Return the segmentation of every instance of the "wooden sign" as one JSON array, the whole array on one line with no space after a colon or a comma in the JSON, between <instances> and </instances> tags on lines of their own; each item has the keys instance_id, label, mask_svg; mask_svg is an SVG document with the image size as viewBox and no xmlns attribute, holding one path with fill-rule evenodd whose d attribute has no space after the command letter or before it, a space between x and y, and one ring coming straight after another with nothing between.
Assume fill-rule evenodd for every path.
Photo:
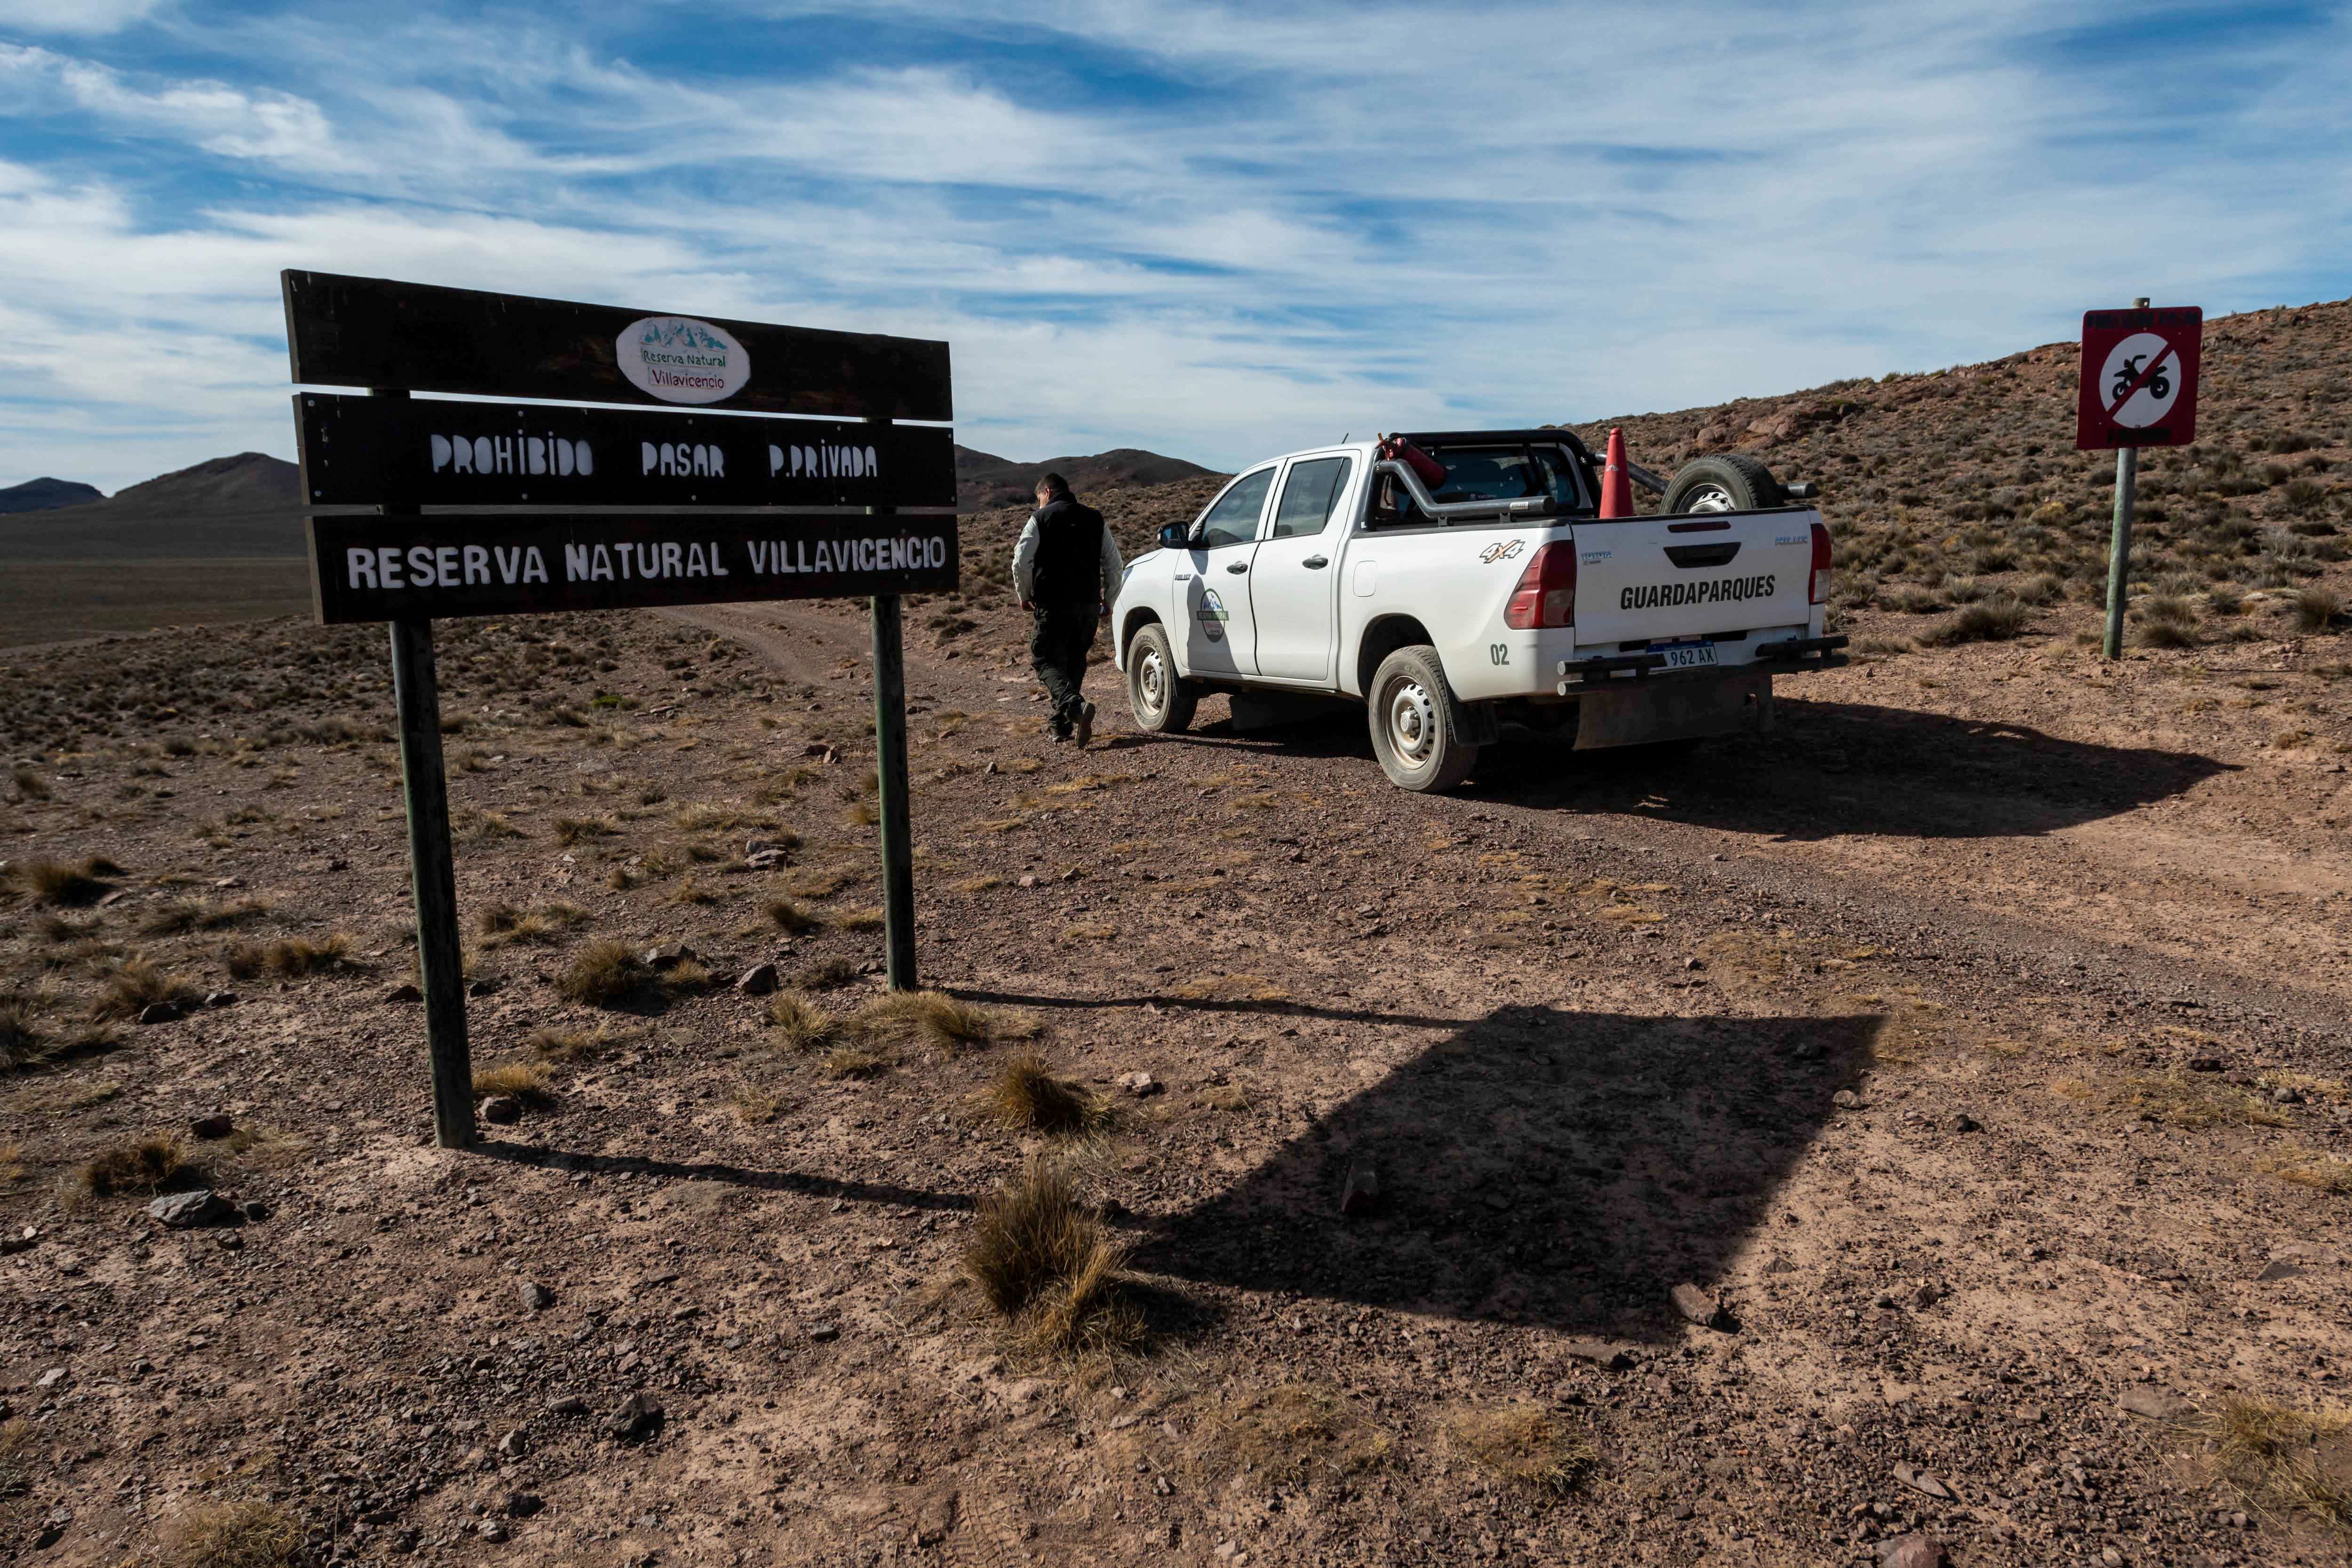
<instances>
[{"instance_id":1,"label":"wooden sign","mask_svg":"<svg viewBox=\"0 0 2352 1568\"><path fill-rule=\"evenodd\" d=\"M316 515L310 519L316 607L321 624L331 624L953 591L960 573L956 521L951 515L721 513L432 514L420 516Z\"/></svg>"},{"instance_id":2,"label":"wooden sign","mask_svg":"<svg viewBox=\"0 0 2352 1568\"><path fill-rule=\"evenodd\" d=\"M722 407L763 413L943 421L952 418L949 348L945 342L703 318L289 269L281 275L294 383L577 402Z\"/></svg>"},{"instance_id":3,"label":"wooden sign","mask_svg":"<svg viewBox=\"0 0 2352 1568\"><path fill-rule=\"evenodd\" d=\"M847 506L954 507L953 432L945 427L471 402L390 399L303 392L294 397L304 497L311 505L584 506Z\"/></svg>"}]
</instances>

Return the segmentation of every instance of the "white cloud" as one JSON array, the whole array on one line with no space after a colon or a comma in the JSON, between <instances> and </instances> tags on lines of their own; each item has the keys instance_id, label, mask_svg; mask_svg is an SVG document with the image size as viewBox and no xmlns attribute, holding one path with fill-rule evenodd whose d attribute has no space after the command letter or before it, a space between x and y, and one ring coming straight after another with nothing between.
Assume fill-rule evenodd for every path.
<instances>
[{"instance_id":1,"label":"white cloud","mask_svg":"<svg viewBox=\"0 0 2352 1568\"><path fill-rule=\"evenodd\" d=\"M174 82L152 90L141 88L114 69L37 47L0 43L0 87L25 106L18 112L69 107L131 132L171 137L225 158L262 160L307 173L360 168L336 148L324 112L311 100L273 89L246 90L211 80Z\"/></svg>"},{"instance_id":2,"label":"white cloud","mask_svg":"<svg viewBox=\"0 0 2352 1568\"><path fill-rule=\"evenodd\" d=\"M165 0L0 0L0 27L19 28L29 32L81 35L100 35L117 32L161 9Z\"/></svg>"},{"instance_id":3,"label":"white cloud","mask_svg":"<svg viewBox=\"0 0 2352 1568\"><path fill-rule=\"evenodd\" d=\"M952 340L964 436L1016 457L1132 443L1225 465L1355 427L1592 417L1990 356L2064 335L2084 306L2149 291L2224 310L2332 281L2352 218L2310 193L2352 186L2352 114L2338 90L2347 26L2271 44L2187 39L2183 58L2242 66L2237 98L2147 100L2144 82L2057 49L2050 31L2102 21L2090 0L1756 9L1670 3L1567 18L1553 6L1214 8L1114 0L935 4L862 12L931 30L1046 28L1022 69L1107 58L1160 84L1133 93L1034 91L946 42L926 58L804 60L769 75L633 64L586 12L457 19L404 11L364 37L323 13L180 24L189 54L245 62L218 81L0 45L0 110L179 146L130 174L0 168L0 371L54 401L0 405L0 481L23 468L22 440L98 442L108 420L285 449L276 270L292 265ZM792 5L695 9L703 49L771 50L796 35ZM142 435L71 451L120 481L161 468ZM241 194L200 204L153 194L178 169L236 171ZM45 322L132 370L94 377Z\"/></svg>"}]
</instances>

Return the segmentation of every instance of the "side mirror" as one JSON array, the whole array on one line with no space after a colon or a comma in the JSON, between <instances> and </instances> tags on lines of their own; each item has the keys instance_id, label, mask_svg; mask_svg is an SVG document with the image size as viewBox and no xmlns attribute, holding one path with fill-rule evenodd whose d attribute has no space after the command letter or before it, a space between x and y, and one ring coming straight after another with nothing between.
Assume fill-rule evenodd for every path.
<instances>
[{"instance_id":1,"label":"side mirror","mask_svg":"<svg viewBox=\"0 0 2352 1568\"><path fill-rule=\"evenodd\" d=\"M1170 524L1162 527L1158 535L1159 545L1162 548L1171 550L1181 550L1187 546L1190 531L1187 524Z\"/></svg>"}]
</instances>

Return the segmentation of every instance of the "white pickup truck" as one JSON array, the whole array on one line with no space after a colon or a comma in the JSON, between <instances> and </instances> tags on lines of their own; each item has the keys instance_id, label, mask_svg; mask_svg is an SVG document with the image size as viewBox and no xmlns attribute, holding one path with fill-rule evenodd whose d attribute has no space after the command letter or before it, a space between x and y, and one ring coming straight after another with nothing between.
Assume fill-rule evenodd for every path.
<instances>
[{"instance_id":1,"label":"white pickup truck","mask_svg":"<svg viewBox=\"0 0 2352 1568\"><path fill-rule=\"evenodd\" d=\"M1285 697L1364 700L1375 753L1392 783L1420 792L1459 784L1506 723L1572 737L1579 750L1762 731L1771 723L1773 676L1841 664L1845 637L1823 635L1831 577L1830 537L1817 512L1749 457L1702 458L1668 482L1636 468L1634 477L1666 496L1664 514L1598 518L1601 465L1573 434L1560 428L1417 434L1292 453L1241 472L1190 525L1172 525L1129 565L1110 619L1135 720L1147 731L1181 731L1206 691L1234 690L1236 712L1282 709Z\"/></svg>"}]
</instances>

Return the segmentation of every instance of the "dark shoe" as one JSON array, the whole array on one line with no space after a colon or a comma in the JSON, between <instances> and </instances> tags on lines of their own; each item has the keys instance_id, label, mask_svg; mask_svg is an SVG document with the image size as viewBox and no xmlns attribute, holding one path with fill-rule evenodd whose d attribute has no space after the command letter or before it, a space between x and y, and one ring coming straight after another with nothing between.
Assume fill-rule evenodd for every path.
<instances>
[{"instance_id":1,"label":"dark shoe","mask_svg":"<svg viewBox=\"0 0 2352 1568\"><path fill-rule=\"evenodd\" d=\"M1067 723L1057 718L1049 721L1046 728L1052 741L1057 744L1067 742L1071 737L1071 729Z\"/></svg>"},{"instance_id":2,"label":"dark shoe","mask_svg":"<svg viewBox=\"0 0 2352 1568\"><path fill-rule=\"evenodd\" d=\"M1083 750L1091 741L1093 722L1097 710L1092 702L1083 702L1074 727L1074 736L1076 745Z\"/></svg>"}]
</instances>

